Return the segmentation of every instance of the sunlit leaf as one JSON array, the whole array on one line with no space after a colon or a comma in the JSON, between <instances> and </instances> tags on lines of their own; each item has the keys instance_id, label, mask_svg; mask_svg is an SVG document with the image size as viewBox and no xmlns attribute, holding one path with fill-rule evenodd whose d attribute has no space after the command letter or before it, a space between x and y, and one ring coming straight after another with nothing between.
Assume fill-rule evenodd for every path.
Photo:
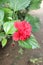
<instances>
[{"instance_id":1,"label":"sunlit leaf","mask_svg":"<svg viewBox=\"0 0 43 65\"><path fill-rule=\"evenodd\" d=\"M5 46L7 43L7 39L5 37L2 41L2 47L6 47Z\"/></svg>"},{"instance_id":2,"label":"sunlit leaf","mask_svg":"<svg viewBox=\"0 0 43 65\"><path fill-rule=\"evenodd\" d=\"M6 34L13 34L16 30L14 27L14 22L8 22L4 23L3 27Z\"/></svg>"}]
</instances>

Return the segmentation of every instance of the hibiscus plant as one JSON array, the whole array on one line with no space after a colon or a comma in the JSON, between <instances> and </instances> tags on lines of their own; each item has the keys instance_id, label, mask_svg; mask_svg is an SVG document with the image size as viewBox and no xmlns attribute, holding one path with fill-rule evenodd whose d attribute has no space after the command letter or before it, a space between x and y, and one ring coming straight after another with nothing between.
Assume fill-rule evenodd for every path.
<instances>
[{"instance_id":1,"label":"hibiscus plant","mask_svg":"<svg viewBox=\"0 0 43 65\"><path fill-rule=\"evenodd\" d=\"M31 16L28 12L33 9L35 9L39 8L39 6L41 2L41 0L0 0L0 40L2 47L6 47L4 46L6 45L9 38L10 38L11 36L13 41L17 41L20 46L24 48L31 49L39 48L39 45L34 36L32 33L33 32L39 31L38 30L40 27L40 23L38 18L36 17Z\"/></svg>"}]
</instances>

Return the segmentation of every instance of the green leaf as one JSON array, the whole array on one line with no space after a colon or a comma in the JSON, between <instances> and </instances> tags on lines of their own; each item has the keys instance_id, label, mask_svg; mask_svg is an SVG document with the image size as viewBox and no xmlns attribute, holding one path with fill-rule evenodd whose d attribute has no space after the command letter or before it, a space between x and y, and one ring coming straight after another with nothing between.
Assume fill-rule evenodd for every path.
<instances>
[{"instance_id":1,"label":"green leaf","mask_svg":"<svg viewBox=\"0 0 43 65\"><path fill-rule=\"evenodd\" d=\"M2 41L2 47L6 47L5 46L7 43L7 39L5 37Z\"/></svg>"},{"instance_id":2,"label":"green leaf","mask_svg":"<svg viewBox=\"0 0 43 65\"><path fill-rule=\"evenodd\" d=\"M4 11L0 9L0 21L2 21L4 17Z\"/></svg>"},{"instance_id":3,"label":"green leaf","mask_svg":"<svg viewBox=\"0 0 43 65\"><path fill-rule=\"evenodd\" d=\"M3 23L4 13L4 11L0 9L0 29L1 31L1 27Z\"/></svg>"},{"instance_id":4,"label":"green leaf","mask_svg":"<svg viewBox=\"0 0 43 65\"><path fill-rule=\"evenodd\" d=\"M0 8L5 7L10 7L10 8L15 10L13 11L17 11L25 8L28 6L29 6L29 5L31 1L32 0L0 0Z\"/></svg>"},{"instance_id":5,"label":"green leaf","mask_svg":"<svg viewBox=\"0 0 43 65\"><path fill-rule=\"evenodd\" d=\"M29 21L32 26L32 31L35 32L39 30L40 28L40 20L36 17L30 16L32 15L26 15L25 19L28 23Z\"/></svg>"},{"instance_id":6,"label":"green leaf","mask_svg":"<svg viewBox=\"0 0 43 65\"><path fill-rule=\"evenodd\" d=\"M18 41L18 42L20 46L28 49L32 49L39 48L39 47L38 43L33 35L30 35L32 36L28 39L24 41Z\"/></svg>"},{"instance_id":7,"label":"green leaf","mask_svg":"<svg viewBox=\"0 0 43 65\"><path fill-rule=\"evenodd\" d=\"M2 11L3 9L5 13L13 13L13 11L9 8L2 8Z\"/></svg>"},{"instance_id":8,"label":"green leaf","mask_svg":"<svg viewBox=\"0 0 43 65\"><path fill-rule=\"evenodd\" d=\"M5 14L4 15L4 21L6 22L7 21L11 21L12 19L12 15L14 14L12 10L8 8L2 8L2 11L3 9Z\"/></svg>"},{"instance_id":9,"label":"green leaf","mask_svg":"<svg viewBox=\"0 0 43 65\"><path fill-rule=\"evenodd\" d=\"M4 23L3 27L6 34L13 34L16 30L16 28L14 28L14 22L7 22L5 23Z\"/></svg>"},{"instance_id":10,"label":"green leaf","mask_svg":"<svg viewBox=\"0 0 43 65\"><path fill-rule=\"evenodd\" d=\"M7 2L10 0L0 0L0 8L4 7L4 5L6 5L5 8L7 6Z\"/></svg>"},{"instance_id":11,"label":"green leaf","mask_svg":"<svg viewBox=\"0 0 43 65\"><path fill-rule=\"evenodd\" d=\"M23 9L24 9L30 4L31 0L10 0L9 3L9 7L13 9L15 10L13 11L17 11Z\"/></svg>"},{"instance_id":12,"label":"green leaf","mask_svg":"<svg viewBox=\"0 0 43 65\"><path fill-rule=\"evenodd\" d=\"M0 42L4 37L5 39L5 36L4 32L0 32Z\"/></svg>"},{"instance_id":13,"label":"green leaf","mask_svg":"<svg viewBox=\"0 0 43 65\"><path fill-rule=\"evenodd\" d=\"M40 8L40 4L42 0L32 0L30 5L29 8L30 9L36 9Z\"/></svg>"}]
</instances>

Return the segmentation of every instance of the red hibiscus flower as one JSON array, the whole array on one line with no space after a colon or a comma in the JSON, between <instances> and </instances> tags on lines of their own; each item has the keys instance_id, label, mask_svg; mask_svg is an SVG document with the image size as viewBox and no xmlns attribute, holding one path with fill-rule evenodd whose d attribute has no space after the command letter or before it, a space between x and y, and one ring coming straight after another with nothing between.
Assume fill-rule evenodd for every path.
<instances>
[{"instance_id":1,"label":"red hibiscus flower","mask_svg":"<svg viewBox=\"0 0 43 65\"><path fill-rule=\"evenodd\" d=\"M32 27L31 26L29 22L23 21L17 21L15 22L14 23L14 27L18 29L17 30L12 36L13 40L17 41L20 40L25 40L31 36Z\"/></svg>"}]
</instances>

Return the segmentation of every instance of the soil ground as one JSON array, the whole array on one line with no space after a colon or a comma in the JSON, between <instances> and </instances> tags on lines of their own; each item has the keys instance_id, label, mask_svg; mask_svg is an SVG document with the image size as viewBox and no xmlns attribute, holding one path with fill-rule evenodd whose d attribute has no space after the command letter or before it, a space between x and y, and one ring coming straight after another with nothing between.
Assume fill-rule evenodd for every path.
<instances>
[{"instance_id":1,"label":"soil ground","mask_svg":"<svg viewBox=\"0 0 43 65\"><path fill-rule=\"evenodd\" d=\"M23 54L22 55L18 52L20 48L18 45L19 44L15 42L16 44L13 48L12 46L11 42L12 43L11 39L9 40L6 47L2 49L0 45L0 65L43 65L43 13L43 9L38 9L40 10L30 12L32 13L32 15L38 16L40 18L41 26L39 31L35 33L34 34L41 47L40 49L29 50L23 49ZM41 58L41 60L42 62L34 63L34 64L28 60L32 59L30 58Z\"/></svg>"}]
</instances>

